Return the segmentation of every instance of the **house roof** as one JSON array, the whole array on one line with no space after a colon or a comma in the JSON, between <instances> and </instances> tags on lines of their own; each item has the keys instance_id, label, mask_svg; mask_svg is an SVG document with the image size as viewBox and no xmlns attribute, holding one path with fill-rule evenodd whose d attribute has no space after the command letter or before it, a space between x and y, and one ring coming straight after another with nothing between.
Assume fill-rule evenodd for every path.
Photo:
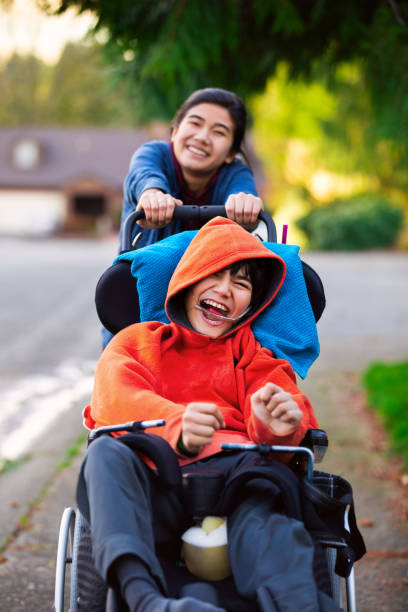
<instances>
[{"instance_id":1,"label":"house roof","mask_svg":"<svg viewBox=\"0 0 408 612\"><path fill-rule=\"evenodd\" d=\"M83 177L96 179L113 188L120 188L129 168L130 159L134 151L143 143L151 139L151 134L142 130L73 128L21 128L0 128L0 188L27 188L50 189L61 188ZM19 143L36 143L39 148L39 161L31 167L27 160L27 154L19 168L16 162L16 153Z\"/></svg>"}]
</instances>

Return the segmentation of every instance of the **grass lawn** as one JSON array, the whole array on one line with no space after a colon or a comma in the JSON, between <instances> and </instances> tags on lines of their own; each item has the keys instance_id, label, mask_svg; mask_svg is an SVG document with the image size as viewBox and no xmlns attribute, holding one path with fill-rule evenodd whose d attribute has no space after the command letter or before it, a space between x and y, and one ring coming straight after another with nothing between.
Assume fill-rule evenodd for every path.
<instances>
[{"instance_id":1,"label":"grass lawn","mask_svg":"<svg viewBox=\"0 0 408 612\"><path fill-rule=\"evenodd\" d=\"M406 469L408 466L408 361L393 364L375 363L367 368L363 376L363 383L366 393L368 403L380 417L386 430L391 438L392 450L402 455Z\"/></svg>"}]
</instances>

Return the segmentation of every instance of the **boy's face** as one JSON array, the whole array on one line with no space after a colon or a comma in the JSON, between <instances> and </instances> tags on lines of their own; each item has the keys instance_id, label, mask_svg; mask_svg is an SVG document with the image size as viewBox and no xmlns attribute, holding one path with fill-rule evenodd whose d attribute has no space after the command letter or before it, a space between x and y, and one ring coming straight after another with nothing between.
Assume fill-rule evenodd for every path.
<instances>
[{"instance_id":1,"label":"boy's face","mask_svg":"<svg viewBox=\"0 0 408 612\"><path fill-rule=\"evenodd\" d=\"M191 326L198 332L212 338L216 338L224 334L235 324L234 320L218 319L217 314L229 317L233 319L243 314L250 304L252 296L252 284L243 266L233 275L228 267L201 280L188 289L185 302L186 313ZM202 308L197 310L196 306Z\"/></svg>"}]
</instances>

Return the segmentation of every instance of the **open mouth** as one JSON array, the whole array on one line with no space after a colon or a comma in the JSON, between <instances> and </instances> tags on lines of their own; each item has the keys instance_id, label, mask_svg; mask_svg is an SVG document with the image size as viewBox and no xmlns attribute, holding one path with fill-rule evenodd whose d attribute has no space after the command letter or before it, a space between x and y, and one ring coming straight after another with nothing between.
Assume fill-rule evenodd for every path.
<instances>
[{"instance_id":1,"label":"open mouth","mask_svg":"<svg viewBox=\"0 0 408 612\"><path fill-rule=\"evenodd\" d=\"M227 307L212 300L205 299L201 300L199 304L195 304L194 307L202 312L207 319L211 321L227 321L232 322L237 321L247 314L250 310L251 307L249 306L238 316L235 317L229 316L229 310Z\"/></svg>"},{"instance_id":2,"label":"open mouth","mask_svg":"<svg viewBox=\"0 0 408 612\"><path fill-rule=\"evenodd\" d=\"M224 317L228 317L229 313L229 309L224 305L213 300L209 299L202 299L199 304L202 311L206 312L209 314L216 315Z\"/></svg>"},{"instance_id":3,"label":"open mouth","mask_svg":"<svg viewBox=\"0 0 408 612\"><path fill-rule=\"evenodd\" d=\"M205 319L213 324L217 322L228 321L235 320L228 317L229 309L223 305L216 302L208 299L205 299L194 305L195 308L203 313Z\"/></svg>"},{"instance_id":4,"label":"open mouth","mask_svg":"<svg viewBox=\"0 0 408 612\"><path fill-rule=\"evenodd\" d=\"M205 299L200 301L200 303L195 305L194 307L202 312L207 320L214 322L221 321L226 321L233 322L237 321L243 317L250 310L250 306L242 313L236 317L229 316L229 310L227 307L212 300Z\"/></svg>"}]
</instances>

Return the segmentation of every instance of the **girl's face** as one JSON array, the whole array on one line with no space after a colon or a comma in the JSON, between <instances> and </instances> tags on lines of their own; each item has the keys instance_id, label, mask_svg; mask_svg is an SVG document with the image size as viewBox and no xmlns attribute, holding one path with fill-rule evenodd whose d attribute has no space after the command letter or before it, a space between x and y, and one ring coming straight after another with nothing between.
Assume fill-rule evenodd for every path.
<instances>
[{"instance_id":1,"label":"girl's face","mask_svg":"<svg viewBox=\"0 0 408 612\"><path fill-rule=\"evenodd\" d=\"M252 284L243 266L233 275L228 267L206 277L192 286L187 292L185 303L186 314L192 327L198 332L212 338L216 338L227 332L237 321L219 319L216 315L219 314L233 318L238 317L244 313L250 305L252 296ZM200 310L195 307L200 306Z\"/></svg>"},{"instance_id":2,"label":"girl's face","mask_svg":"<svg viewBox=\"0 0 408 612\"><path fill-rule=\"evenodd\" d=\"M189 176L211 177L223 163L230 163L236 155L231 152L234 132L234 124L227 109L215 104L203 103L190 108L178 126L173 129L171 140L172 139L175 155L188 182Z\"/></svg>"}]
</instances>

